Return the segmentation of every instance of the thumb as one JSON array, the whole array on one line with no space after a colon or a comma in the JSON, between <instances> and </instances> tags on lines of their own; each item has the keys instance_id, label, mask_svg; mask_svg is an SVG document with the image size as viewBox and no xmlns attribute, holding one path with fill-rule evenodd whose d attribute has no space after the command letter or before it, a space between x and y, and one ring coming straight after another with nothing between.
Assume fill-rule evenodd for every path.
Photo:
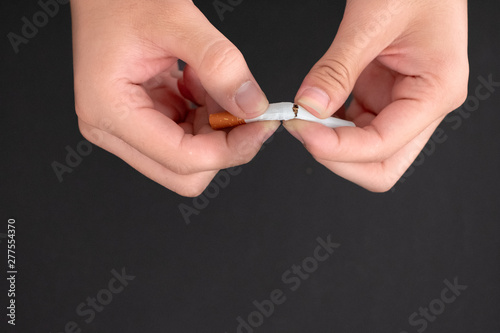
<instances>
[{"instance_id":1,"label":"thumb","mask_svg":"<svg viewBox=\"0 0 500 333\"><path fill-rule=\"evenodd\" d=\"M380 5L380 1L347 1L345 13L337 34L332 44L326 53L313 67L304 80L296 95L295 102L322 119L330 116L343 106L353 89L358 78L367 65L377 57L383 49L387 47L393 40L396 30L394 26L398 21L395 14L402 10Z\"/></svg>"},{"instance_id":2,"label":"thumb","mask_svg":"<svg viewBox=\"0 0 500 333\"><path fill-rule=\"evenodd\" d=\"M171 51L173 55L185 61L196 73L202 85L209 95L222 107L234 115L243 118L254 118L265 112L269 104L268 100L251 73L241 52L221 33L217 30L195 6L191 4L192 8L183 12L183 17L179 23L181 27L168 44L176 47Z\"/></svg>"}]
</instances>

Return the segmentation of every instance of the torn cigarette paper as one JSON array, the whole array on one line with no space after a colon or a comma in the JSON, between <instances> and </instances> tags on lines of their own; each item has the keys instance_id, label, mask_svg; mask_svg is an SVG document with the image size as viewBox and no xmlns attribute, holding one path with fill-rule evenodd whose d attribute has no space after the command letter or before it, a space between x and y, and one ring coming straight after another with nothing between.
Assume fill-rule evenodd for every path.
<instances>
[{"instance_id":1,"label":"torn cigarette paper","mask_svg":"<svg viewBox=\"0 0 500 333\"><path fill-rule=\"evenodd\" d=\"M314 116L302 107L292 103L286 102L281 103L276 103L270 104L266 112L260 116L252 119L242 119L234 116L228 112L223 112L210 115L209 119L211 127L214 129L221 129L253 122L274 120L285 121L295 119L304 120L319 123L331 128L347 126L354 127L354 123L337 118L329 117L331 118L321 119Z\"/></svg>"}]
</instances>

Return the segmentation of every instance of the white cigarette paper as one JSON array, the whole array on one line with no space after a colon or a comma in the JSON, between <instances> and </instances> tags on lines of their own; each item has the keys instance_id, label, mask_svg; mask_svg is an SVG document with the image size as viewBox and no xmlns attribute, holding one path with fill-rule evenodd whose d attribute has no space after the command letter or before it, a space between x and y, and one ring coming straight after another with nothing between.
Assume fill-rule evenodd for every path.
<instances>
[{"instance_id":1,"label":"white cigarette paper","mask_svg":"<svg viewBox=\"0 0 500 333\"><path fill-rule=\"evenodd\" d=\"M324 119L317 118L302 107L288 102L283 102L281 103L276 103L270 104L266 112L260 116L252 119L245 119L246 124L247 123L259 121L276 120L285 121L295 119L305 120L322 124L330 128L344 127L346 126L355 127L355 123L337 118L331 117ZM294 107L296 111L296 115L294 111Z\"/></svg>"},{"instance_id":2,"label":"white cigarette paper","mask_svg":"<svg viewBox=\"0 0 500 333\"><path fill-rule=\"evenodd\" d=\"M243 119L235 116L226 111L209 115L209 123L214 130L228 128L253 122L274 120L285 121L296 119L319 123L330 128L343 127L347 126L351 127L355 127L355 124L349 121L331 117L325 119L321 119L314 116L302 107L292 103L286 102L278 103L270 104L266 112L261 116L251 119Z\"/></svg>"}]
</instances>

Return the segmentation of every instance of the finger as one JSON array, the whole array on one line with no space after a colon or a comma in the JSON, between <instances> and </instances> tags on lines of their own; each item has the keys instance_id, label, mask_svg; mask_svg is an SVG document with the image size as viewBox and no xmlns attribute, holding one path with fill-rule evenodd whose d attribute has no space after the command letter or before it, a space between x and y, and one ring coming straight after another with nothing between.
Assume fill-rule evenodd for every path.
<instances>
[{"instance_id":1,"label":"finger","mask_svg":"<svg viewBox=\"0 0 500 333\"><path fill-rule=\"evenodd\" d=\"M112 108L105 109L101 112L93 108L93 119L83 119L89 123L94 123L106 114L112 117L116 117L122 120L126 118L131 111L138 106L144 105L145 101L156 110L177 122L183 121L190 108L186 100L181 97L177 88L177 79L171 76L171 68L158 74L141 84L135 84L115 85L119 92L116 98L111 99L115 101ZM107 91L102 95L97 95L96 99L102 98L109 103L109 94ZM80 117L87 116L89 115L81 115Z\"/></svg>"},{"instance_id":2,"label":"finger","mask_svg":"<svg viewBox=\"0 0 500 333\"><path fill-rule=\"evenodd\" d=\"M339 117L338 118L351 121L351 118L348 119L348 118L346 110L345 104L341 106L340 109L335 112L335 117Z\"/></svg>"},{"instance_id":3,"label":"finger","mask_svg":"<svg viewBox=\"0 0 500 333\"><path fill-rule=\"evenodd\" d=\"M170 118L175 122L180 122L184 120L187 112L189 111L189 107L185 99L181 98L178 94L168 89L163 86L160 86L155 88L148 91L148 94L153 102L153 108L157 110L166 116Z\"/></svg>"},{"instance_id":4,"label":"finger","mask_svg":"<svg viewBox=\"0 0 500 333\"><path fill-rule=\"evenodd\" d=\"M347 111L352 118L356 118L362 112L369 112L375 115L377 114L393 101L393 89L397 80L402 81L397 77L402 77L401 75L394 72L382 65L378 60L375 60L370 63L360 75L353 89L353 101L357 103L352 103Z\"/></svg>"},{"instance_id":5,"label":"finger","mask_svg":"<svg viewBox=\"0 0 500 333\"><path fill-rule=\"evenodd\" d=\"M162 43L177 57L185 61L196 73L206 91L226 110L239 117L246 118L252 118L260 115L265 112L269 103L250 71L241 52L207 20L205 16L191 3L186 3L183 12L182 20L175 21L180 25L175 34L165 34L164 38Z\"/></svg>"},{"instance_id":6,"label":"finger","mask_svg":"<svg viewBox=\"0 0 500 333\"><path fill-rule=\"evenodd\" d=\"M395 15L394 8L381 1L348 1L343 19L336 36L331 46L324 56L315 64L304 80L296 96L295 101L315 115L321 118L329 117L344 104L351 92L357 79L366 66L378 56L396 37L403 26L401 21L408 20L407 15ZM381 23L380 18L385 18Z\"/></svg>"},{"instance_id":7,"label":"finger","mask_svg":"<svg viewBox=\"0 0 500 333\"><path fill-rule=\"evenodd\" d=\"M255 156L263 144L279 126L279 121L271 122L253 123L233 129L228 133L221 131L211 131L210 133L193 135L188 134L170 118L159 112L146 102L141 106L131 110L124 119L114 118L109 120L109 125L98 127L126 142L140 152L169 169L179 174L187 174L211 170L216 170L247 163Z\"/></svg>"},{"instance_id":8,"label":"finger","mask_svg":"<svg viewBox=\"0 0 500 333\"><path fill-rule=\"evenodd\" d=\"M183 74L182 83L188 92L191 97L190 100L199 105L206 105L207 92L206 91L196 73L192 67L187 64L184 69Z\"/></svg>"},{"instance_id":9,"label":"finger","mask_svg":"<svg viewBox=\"0 0 500 333\"><path fill-rule=\"evenodd\" d=\"M370 162L383 161L394 154L418 135L434 121L446 114L446 109L438 105L438 103L431 100L400 99L390 104L375 117L366 112L362 114L364 118L355 119L356 125L364 125L369 122L367 126L352 128L343 127L335 129L331 129L315 124L295 120L284 123L285 128L294 136L302 142L313 156L318 159L342 162Z\"/></svg>"},{"instance_id":10,"label":"finger","mask_svg":"<svg viewBox=\"0 0 500 333\"><path fill-rule=\"evenodd\" d=\"M437 127L444 117L442 117L428 126L425 130L392 156L385 160L380 162L364 163L333 162L329 160L318 159L319 162L338 175L359 185L373 192L384 192L391 189L417 157Z\"/></svg>"},{"instance_id":11,"label":"finger","mask_svg":"<svg viewBox=\"0 0 500 333\"><path fill-rule=\"evenodd\" d=\"M202 193L217 173L217 169L188 175L179 175L146 156L118 138L108 133L79 120L79 125L81 132L88 140L120 158L147 177L167 188L183 196L194 197Z\"/></svg>"},{"instance_id":12,"label":"finger","mask_svg":"<svg viewBox=\"0 0 500 333\"><path fill-rule=\"evenodd\" d=\"M182 96L183 97L188 100L194 104L198 106L202 104L200 104L196 103L194 96L191 93L191 92L186 86L184 82L184 78L180 77L177 83L179 92Z\"/></svg>"}]
</instances>

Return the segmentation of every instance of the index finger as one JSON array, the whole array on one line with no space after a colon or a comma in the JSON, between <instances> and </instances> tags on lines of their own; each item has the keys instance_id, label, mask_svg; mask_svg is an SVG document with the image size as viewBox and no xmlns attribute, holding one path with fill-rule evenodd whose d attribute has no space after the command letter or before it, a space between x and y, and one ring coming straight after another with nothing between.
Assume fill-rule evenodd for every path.
<instances>
[{"instance_id":1,"label":"index finger","mask_svg":"<svg viewBox=\"0 0 500 333\"><path fill-rule=\"evenodd\" d=\"M383 161L398 151L442 115L445 111L431 103L412 99L401 99L390 104L379 113L367 126L354 128L348 127L330 129L321 125L295 120L290 121L283 124L288 131L302 142L314 157L324 160L342 162L366 162Z\"/></svg>"},{"instance_id":2,"label":"index finger","mask_svg":"<svg viewBox=\"0 0 500 333\"><path fill-rule=\"evenodd\" d=\"M263 144L274 132L279 126L279 122L271 122L253 123L235 128L229 132L208 130L201 134L194 135L185 133L183 129L171 119L160 112L150 107L145 107L131 110L125 119L116 119L111 133L127 143L148 157L178 174L189 174L211 170L216 170L247 163L257 154Z\"/></svg>"}]
</instances>

